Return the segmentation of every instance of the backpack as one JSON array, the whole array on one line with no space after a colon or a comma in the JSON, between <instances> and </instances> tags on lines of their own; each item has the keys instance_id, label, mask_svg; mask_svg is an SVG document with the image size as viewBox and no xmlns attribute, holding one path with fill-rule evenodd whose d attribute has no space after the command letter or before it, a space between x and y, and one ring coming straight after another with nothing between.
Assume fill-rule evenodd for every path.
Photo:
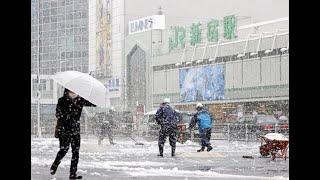
<instances>
[{"instance_id":1,"label":"backpack","mask_svg":"<svg viewBox=\"0 0 320 180\"><path fill-rule=\"evenodd\" d=\"M212 126L212 120L209 113L206 111L203 111L199 112L198 116L197 114L199 128L203 129L206 128L211 128Z\"/></svg>"}]
</instances>

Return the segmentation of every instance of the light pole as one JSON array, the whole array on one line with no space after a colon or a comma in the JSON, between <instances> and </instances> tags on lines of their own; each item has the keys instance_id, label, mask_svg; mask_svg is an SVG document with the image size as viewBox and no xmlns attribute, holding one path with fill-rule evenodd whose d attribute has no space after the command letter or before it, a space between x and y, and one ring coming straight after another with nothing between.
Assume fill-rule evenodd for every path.
<instances>
[{"instance_id":1,"label":"light pole","mask_svg":"<svg viewBox=\"0 0 320 180\"><path fill-rule=\"evenodd\" d=\"M38 42L37 41L38 46L37 51L38 51L37 70L37 137L41 137L40 119L40 94L41 96L40 87L40 0L37 1L38 11Z\"/></svg>"}]
</instances>

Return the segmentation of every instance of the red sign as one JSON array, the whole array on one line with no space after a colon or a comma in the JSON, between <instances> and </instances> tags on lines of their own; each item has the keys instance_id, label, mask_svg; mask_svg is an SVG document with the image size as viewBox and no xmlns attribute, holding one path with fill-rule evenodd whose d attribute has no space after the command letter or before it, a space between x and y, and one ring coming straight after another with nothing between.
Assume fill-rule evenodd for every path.
<instances>
[{"instance_id":1,"label":"red sign","mask_svg":"<svg viewBox=\"0 0 320 180\"><path fill-rule=\"evenodd\" d=\"M137 115L139 115L143 116L144 114L144 105L142 104L140 104L136 106L136 111Z\"/></svg>"}]
</instances>

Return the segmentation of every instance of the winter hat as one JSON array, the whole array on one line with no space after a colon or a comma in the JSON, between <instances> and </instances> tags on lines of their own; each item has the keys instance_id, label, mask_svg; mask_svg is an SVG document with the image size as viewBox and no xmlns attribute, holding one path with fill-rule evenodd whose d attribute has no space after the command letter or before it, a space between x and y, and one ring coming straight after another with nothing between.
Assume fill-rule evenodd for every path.
<instances>
[{"instance_id":1,"label":"winter hat","mask_svg":"<svg viewBox=\"0 0 320 180\"><path fill-rule=\"evenodd\" d=\"M164 98L163 103L170 103L170 98Z\"/></svg>"},{"instance_id":2,"label":"winter hat","mask_svg":"<svg viewBox=\"0 0 320 180\"><path fill-rule=\"evenodd\" d=\"M196 106L196 110L198 110L198 111L202 109L203 109L203 104L202 103L198 103Z\"/></svg>"}]
</instances>

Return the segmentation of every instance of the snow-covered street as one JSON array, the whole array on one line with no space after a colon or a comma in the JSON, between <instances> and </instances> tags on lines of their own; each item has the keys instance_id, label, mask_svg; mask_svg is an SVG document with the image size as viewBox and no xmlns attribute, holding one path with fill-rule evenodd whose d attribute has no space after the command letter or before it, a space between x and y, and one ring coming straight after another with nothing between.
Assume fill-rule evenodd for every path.
<instances>
[{"instance_id":1,"label":"snow-covered street","mask_svg":"<svg viewBox=\"0 0 320 180\"><path fill-rule=\"evenodd\" d=\"M80 156L78 167L78 174L83 176L83 179L97 180L102 179L180 179L182 180L199 179L289 179L289 159L286 160L278 158L274 161L269 158L261 158L259 152L259 142L230 142L222 140L212 140L213 148L212 152L205 152L197 153L196 150L200 148L197 143L188 141L184 144L177 143L176 157L172 158L170 154L170 147L168 141L166 141L164 153L164 158L157 157L158 149L157 141L137 139L145 145L135 145L135 142L127 138L115 138L116 145L110 145L105 139L101 145L98 145L96 137L82 137L81 141ZM32 179L37 180L52 179L59 180L68 179L71 156L71 146L54 176L50 175L49 169L58 151L59 144L58 139L52 138L32 138L31 147L31 160L32 164L31 168ZM255 159L245 159L241 157L244 155L251 155Z\"/></svg>"}]
</instances>

